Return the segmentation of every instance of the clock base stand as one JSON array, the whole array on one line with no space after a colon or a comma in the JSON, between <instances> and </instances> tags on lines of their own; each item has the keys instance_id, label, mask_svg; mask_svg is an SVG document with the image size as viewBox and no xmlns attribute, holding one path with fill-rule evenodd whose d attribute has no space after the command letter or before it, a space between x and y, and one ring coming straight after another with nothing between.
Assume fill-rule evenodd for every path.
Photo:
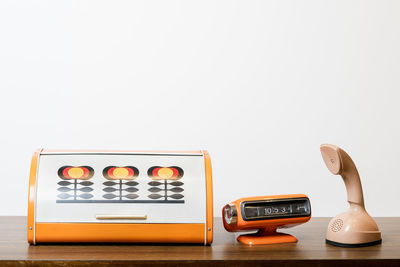
<instances>
[{"instance_id":1,"label":"clock base stand","mask_svg":"<svg viewBox=\"0 0 400 267\"><path fill-rule=\"evenodd\" d=\"M236 239L241 243L249 245L263 245L268 244L289 243L293 243L297 242L297 238L289 234L281 233L275 231L271 232L267 232L263 230L261 230L258 232L253 234L249 234L241 235Z\"/></svg>"}]
</instances>

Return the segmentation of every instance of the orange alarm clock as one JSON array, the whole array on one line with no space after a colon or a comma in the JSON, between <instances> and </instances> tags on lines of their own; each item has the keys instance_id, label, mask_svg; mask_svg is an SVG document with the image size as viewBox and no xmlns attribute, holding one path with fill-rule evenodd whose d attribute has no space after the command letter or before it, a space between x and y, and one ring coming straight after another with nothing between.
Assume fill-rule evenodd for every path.
<instances>
[{"instance_id":1,"label":"orange alarm clock","mask_svg":"<svg viewBox=\"0 0 400 267\"><path fill-rule=\"evenodd\" d=\"M289 195L278 195L242 198L224 206L222 211L223 223L226 230L230 232L243 231L258 229L258 233L241 235L237 239L240 243L251 245L282 243L297 242L297 238L288 234L275 232L279 228L289 228L309 221L311 217L311 207L309 198L303 194L291 194Z\"/></svg>"}]
</instances>

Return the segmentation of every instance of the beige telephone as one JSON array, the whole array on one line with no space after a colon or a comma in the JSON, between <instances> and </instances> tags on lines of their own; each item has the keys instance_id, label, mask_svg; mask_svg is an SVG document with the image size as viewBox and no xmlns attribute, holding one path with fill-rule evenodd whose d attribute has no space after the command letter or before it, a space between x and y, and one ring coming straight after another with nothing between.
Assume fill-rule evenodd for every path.
<instances>
[{"instance_id":1,"label":"beige telephone","mask_svg":"<svg viewBox=\"0 0 400 267\"><path fill-rule=\"evenodd\" d=\"M348 154L343 150L335 145L323 144L320 148L323 159L328 169L335 175L341 175L345 184L347 192L347 196L350 206L349 210L334 217L329 223L326 236L326 242L329 244L344 247L356 247L376 245L382 243L381 233L374 219L369 215L365 209L361 183L358 171L354 163Z\"/></svg>"}]
</instances>

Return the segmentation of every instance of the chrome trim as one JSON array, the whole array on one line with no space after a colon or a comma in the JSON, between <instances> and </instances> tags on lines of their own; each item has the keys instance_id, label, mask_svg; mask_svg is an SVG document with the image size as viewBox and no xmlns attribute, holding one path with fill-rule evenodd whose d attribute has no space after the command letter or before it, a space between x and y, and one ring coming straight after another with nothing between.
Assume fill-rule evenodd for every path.
<instances>
[{"instance_id":1,"label":"chrome trim","mask_svg":"<svg viewBox=\"0 0 400 267\"><path fill-rule=\"evenodd\" d=\"M101 215L95 215L96 219L99 220L145 220L147 219L147 215L116 215L105 214Z\"/></svg>"},{"instance_id":2,"label":"chrome trim","mask_svg":"<svg viewBox=\"0 0 400 267\"><path fill-rule=\"evenodd\" d=\"M120 151L88 151L61 151L57 152L49 151L45 151L41 154L44 155L141 155L162 156L202 156L202 154L201 153L197 153L171 152L133 152L126 151L128 152Z\"/></svg>"}]
</instances>

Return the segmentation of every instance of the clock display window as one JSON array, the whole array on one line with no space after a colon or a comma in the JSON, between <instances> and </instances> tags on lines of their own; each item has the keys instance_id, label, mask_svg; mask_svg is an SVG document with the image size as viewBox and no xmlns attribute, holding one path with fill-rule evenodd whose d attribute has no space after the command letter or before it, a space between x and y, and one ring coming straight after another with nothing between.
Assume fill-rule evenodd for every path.
<instances>
[{"instance_id":1,"label":"clock display window","mask_svg":"<svg viewBox=\"0 0 400 267\"><path fill-rule=\"evenodd\" d=\"M249 220L272 219L279 218L302 217L308 216L311 214L311 210L309 200L306 198L301 198L297 199L273 199L257 201L247 202L242 203L242 216L245 221Z\"/></svg>"}]
</instances>

